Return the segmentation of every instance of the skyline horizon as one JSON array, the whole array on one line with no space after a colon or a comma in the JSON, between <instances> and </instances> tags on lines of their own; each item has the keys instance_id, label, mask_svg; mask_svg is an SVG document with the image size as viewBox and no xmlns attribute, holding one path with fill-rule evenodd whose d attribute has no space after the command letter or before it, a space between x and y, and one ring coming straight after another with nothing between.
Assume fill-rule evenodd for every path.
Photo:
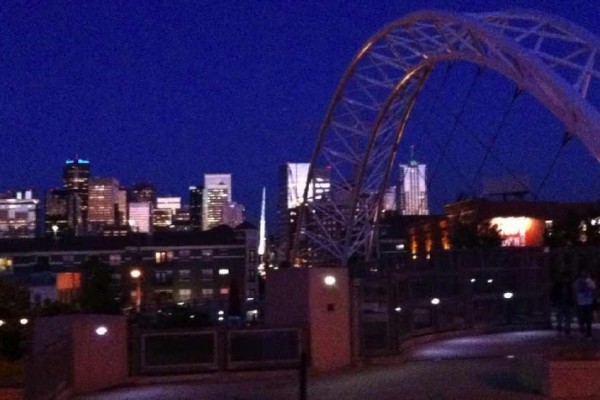
<instances>
[{"instance_id":1,"label":"skyline horizon","mask_svg":"<svg viewBox=\"0 0 600 400\"><path fill-rule=\"evenodd\" d=\"M218 4L200 7L195 4L108 4L91 2L84 4L41 4L13 7L1 15L2 53L8 62L0 65L1 104L0 123L4 139L0 172L2 188L11 189L24 185L45 190L60 186L63 155L83 155L92 161L94 176L115 176L125 185L144 182L158 182L159 192L186 197L188 186L201 183L204 171L228 171L234 178L234 197L246 206L249 221L259 221L262 186L267 188L267 222L270 232L277 227L278 167L286 162L310 162L321 124L336 87L352 59L371 36L393 21L426 8L472 13L505 10L517 5L565 18L597 35L600 9L584 2L550 3L539 0L494 0L484 3L472 0L449 4L440 0L401 2L382 2L368 7L358 4L293 4L283 7L272 1L257 5ZM579 150L555 168L563 173L548 181L548 198L564 196L580 201L599 197L598 162ZM526 137L512 149L528 157L538 149L532 139L544 133L560 133L561 128L541 110L527 103L521 106L525 120L514 126ZM510 86L510 80L486 82L485 94L495 93L480 103L490 109L481 111L490 115L502 90ZM427 148L418 138L405 144L417 146L417 158L435 169ZM456 199L456 194L449 190L445 193L431 193L432 204ZM432 131L440 135L449 122L438 115L432 118ZM468 169L471 160L467 149L451 148ZM446 84L451 90L464 91L463 74ZM460 185L441 172L437 178L460 191ZM544 166L534 164L526 173L542 175ZM576 182L570 190L555 185L566 182L565 175ZM409 120L409 133L420 130L416 118ZM549 139L544 149L553 150ZM476 127L486 124L475 118ZM470 106L476 114L480 105ZM401 148L396 163L403 159Z\"/></svg>"}]
</instances>

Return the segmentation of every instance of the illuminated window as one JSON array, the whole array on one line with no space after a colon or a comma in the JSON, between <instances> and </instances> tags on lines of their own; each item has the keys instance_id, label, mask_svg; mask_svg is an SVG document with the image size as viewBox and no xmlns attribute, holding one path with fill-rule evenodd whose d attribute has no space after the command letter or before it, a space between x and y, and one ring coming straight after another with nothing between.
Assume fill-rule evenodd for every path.
<instances>
[{"instance_id":1,"label":"illuminated window","mask_svg":"<svg viewBox=\"0 0 600 400\"><path fill-rule=\"evenodd\" d=\"M218 272L219 274L220 275L229 275L229 269L225 268L221 268L221 270L220 268Z\"/></svg>"},{"instance_id":2,"label":"illuminated window","mask_svg":"<svg viewBox=\"0 0 600 400\"><path fill-rule=\"evenodd\" d=\"M4 258L0 257L0 272L8 272L11 270L13 266L13 262L12 258Z\"/></svg>"},{"instance_id":3,"label":"illuminated window","mask_svg":"<svg viewBox=\"0 0 600 400\"><path fill-rule=\"evenodd\" d=\"M173 257L173 252L171 251L158 251L156 252L155 253L155 262L158 264L166 262L172 261Z\"/></svg>"},{"instance_id":4,"label":"illuminated window","mask_svg":"<svg viewBox=\"0 0 600 400\"><path fill-rule=\"evenodd\" d=\"M201 289L201 298L206 299L212 299L214 295L214 290L211 288L205 288Z\"/></svg>"},{"instance_id":5,"label":"illuminated window","mask_svg":"<svg viewBox=\"0 0 600 400\"><path fill-rule=\"evenodd\" d=\"M228 295L229 293L229 288L220 288L219 293L222 295Z\"/></svg>"},{"instance_id":6,"label":"illuminated window","mask_svg":"<svg viewBox=\"0 0 600 400\"><path fill-rule=\"evenodd\" d=\"M202 252L202 256L207 257L213 256L212 255L213 253L211 249L203 249Z\"/></svg>"},{"instance_id":7,"label":"illuminated window","mask_svg":"<svg viewBox=\"0 0 600 400\"><path fill-rule=\"evenodd\" d=\"M178 293L180 302L181 301L189 301L191 298L191 289L179 289Z\"/></svg>"}]
</instances>

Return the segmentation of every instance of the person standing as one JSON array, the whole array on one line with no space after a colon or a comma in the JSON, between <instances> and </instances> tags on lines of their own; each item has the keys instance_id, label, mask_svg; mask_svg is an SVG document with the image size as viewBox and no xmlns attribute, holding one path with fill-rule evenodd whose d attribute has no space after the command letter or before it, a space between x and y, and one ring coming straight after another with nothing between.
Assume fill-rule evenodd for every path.
<instances>
[{"instance_id":1,"label":"person standing","mask_svg":"<svg viewBox=\"0 0 600 400\"><path fill-rule=\"evenodd\" d=\"M592 329L593 309L595 300L596 284L591 277L589 271L582 269L580 272L579 276L575 281L573 285L576 297L577 310L580 329L581 333L585 335L588 339L592 337Z\"/></svg>"},{"instance_id":2,"label":"person standing","mask_svg":"<svg viewBox=\"0 0 600 400\"><path fill-rule=\"evenodd\" d=\"M557 326L556 327L559 335L564 331L565 335L569 337L571 330L571 324L575 299L573 288L573 284L569 272L564 272L559 279L553 286L551 292L551 301L556 313Z\"/></svg>"}]
</instances>

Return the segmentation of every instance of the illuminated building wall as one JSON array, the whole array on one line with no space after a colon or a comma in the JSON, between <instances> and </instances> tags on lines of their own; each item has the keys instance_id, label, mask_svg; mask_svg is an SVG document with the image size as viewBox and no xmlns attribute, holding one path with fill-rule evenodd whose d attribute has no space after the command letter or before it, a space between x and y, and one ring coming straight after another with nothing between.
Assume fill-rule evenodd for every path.
<instances>
[{"instance_id":1,"label":"illuminated building wall","mask_svg":"<svg viewBox=\"0 0 600 400\"><path fill-rule=\"evenodd\" d=\"M507 247L518 247L539 246L543 245L543 241L545 226L545 221L537 219L521 216L516 217L497 217L490 220L491 225L496 225L502 238L502 246Z\"/></svg>"},{"instance_id":2,"label":"illuminated building wall","mask_svg":"<svg viewBox=\"0 0 600 400\"><path fill-rule=\"evenodd\" d=\"M129 219L131 227L134 232L147 233L151 232L152 222L152 213L153 207L151 202L133 202L129 204Z\"/></svg>"},{"instance_id":3,"label":"illuminated building wall","mask_svg":"<svg viewBox=\"0 0 600 400\"><path fill-rule=\"evenodd\" d=\"M278 206L279 222L279 233L282 249L285 253L291 244L295 228L297 215L297 207L302 205L305 188L307 184L308 178L309 163L286 163L280 166L279 175L279 202ZM331 194L331 174L329 168L319 168L314 171L314 178L308 189L308 201L326 201L330 200Z\"/></svg>"},{"instance_id":4,"label":"illuminated building wall","mask_svg":"<svg viewBox=\"0 0 600 400\"><path fill-rule=\"evenodd\" d=\"M76 229L77 232L84 232L87 221L88 207L89 189L89 185L91 166L89 160L87 160L76 157L73 159L69 159L65 161L65 165L63 171L63 188L67 190L71 193L75 194L79 197L77 213L81 216L74 219L81 219L81 226Z\"/></svg>"},{"instance_id":5,"label":"illuminated building wall","mask_svg":"<svg viewBox=\"0 0 600 400\"><path fill-rule=\"evenodd\" d=\"M222 211L222 218L223 224L227 225L234 228L244 222L245 218L245 207L241 204L235 202L231 202L223 206Z\"/></svg>"},{"instance_id":6,"label":"illuminated building wall","mask_svg":"<svg viewBox=\"0 0 600 400\"><path fill-rule=\"evenodd\" d=\"M156 202L156 208L163 209L171 209L171 215L175 215L175 214L181 207L181 197L176 197L170 196L172 197L157 197Z\"/></svg>"},{"instance_id":7,"label":"illuminated building wall","mask_svg":"<svg viewBox=\"0 0 600 400\"><path fill-rule=\"evenodd\" d=\"M0 197L0 238L32 238L36 237L37 218L39 210L39 199L34 198L31 190L20 191L10 195Z\"/></svg>"},{"instance_id":8,"label":"illuminated building wall","mask_svg":"<svg viewBox=\"0 0 600 400\"><path fill-rule=\"evenodd\" d=\"M88 216L89 231L96 231L100 227L104 225L115 225L119 201L119 183L117 179L111 178L91 177L89 181Z\"/></svg>"},{"instance_id":9,"label":"illuminated building wall","mask_svg":"<svg viewBox=\"0 0 600 400\"><path fill-rule=\"evenodd\" d=\"M231 202L232 200L231 174L205 174L204 177L203 204L203 213L202 218L203 226L203 230L207 230L219 225L223 224L222 215L223 206Z\"/></svg>"},{"instance_id":10,"label":"illuminated building wall","mask_svg":"<svg viewBox=\"0 0 600 400\"><path fill-rule=\"evenodd\" d=\"M397 188L396 186L392 186L385 191L382 202L382 209L384 212L391 211L395 211L397 208Z\"/></svg>"},{"instance_id":11,"label":"illuminated building wall","mask_svg":"<svg viewBox=\"0 0 600 400\"><path fill-rule=\"evenodd\" d=\"M426 164L418 164L415 160L411 160L408 165L401 165L400 197L399 204L402 215L429 215L428 205L426 179Z\"/></svg>"},{"instance_id":12,"label":"illuminated building wall","mask_svg":"<svg viewBox=\"0 0 600 400\"><path fill-rule=\"evenodd\" d=\"M77 194L65 189L51 189L47 191L45 201L45 234L49 236L55 235L53 227L56 227L56 236L65 236L82 233L80 230L83 226L81 206L81 199Z\"/></svg>"}]
</instances>

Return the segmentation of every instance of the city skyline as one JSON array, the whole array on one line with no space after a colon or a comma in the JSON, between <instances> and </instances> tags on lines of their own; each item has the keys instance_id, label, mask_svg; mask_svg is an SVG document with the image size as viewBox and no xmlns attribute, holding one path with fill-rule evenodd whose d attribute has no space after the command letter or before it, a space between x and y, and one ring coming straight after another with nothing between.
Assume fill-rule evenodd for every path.
<instances>
[{"instance_id":1,"label":"city skyline","mask_svg":"<svg viewBox=\"0 0 600 400\"><path fill-rule=\"evenodd\" d=\"M127 185L148 181L157 183L161 192L187 198L187 187L200 182L203 173L226 171L236 179L236 196L245 204L249 220L258 222L262 186L267 188L267 221L270 232L276 228L277 180L278 166L286 162L308 162L330 99L347 65L363 43L386 23L412 12L427 7L469 12L496 11L516 6L539 9L571 20L595 33L600 10L585 2L502 1L449 3L434 1L383 2L365 7L358 4L294 4L284 8L273 3L256 6L216 5L211 6L140 4L136 5L84 4L43 4L7 8L2 15L6 59L11 61L0 66L0 84L5 88L4 107L0 124L6 144L0 169L0 190L31 186L40 190L59 186L63 158L78 154L93 161L95 176L114 176Z\"/></svg>"}]
</instances>

